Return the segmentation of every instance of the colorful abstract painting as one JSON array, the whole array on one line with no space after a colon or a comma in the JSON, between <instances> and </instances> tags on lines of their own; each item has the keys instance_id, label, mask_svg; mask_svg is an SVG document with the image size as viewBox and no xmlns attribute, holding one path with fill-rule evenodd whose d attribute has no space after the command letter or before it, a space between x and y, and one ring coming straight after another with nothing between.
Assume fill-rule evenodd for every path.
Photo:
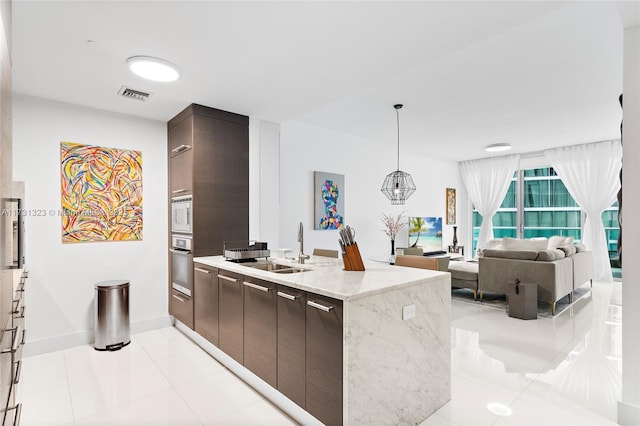
<instances>
[{"instance_id":1,"label":"colorful abstract painting","mask_svg":"<svg viewBox=\"0 0 640 426\"><path fill-rule=\"evenodd\" d=\"M422 247L425 253L433 251L441 251L443 246L442 239L442 217L410 217L408 229L409 236L408 241L410 247Z\"/></svg>"},{"instance_id":2,"label":"colorful abstract painting","mask_svg":"<svg viewBox=\"0 0 640 426\"><path fill-rule=\"evenodd\" d=\"M60 146L61 157L62 243L142 240L143 223L142 218L142 156L140 151L125 150L67 142L62 142Z\"/></svg>"},{"instance_id":3,"label":"colorful abstract painting","mask_svg":"<svg viewBox=\"0 0 640 426\"><path fill-rule=\"evenodd\" d=\"M344 175L316 171L314 174L315 224L314 229L323 230L339 229L344 223Z\"/></svg>"}]
</instances>

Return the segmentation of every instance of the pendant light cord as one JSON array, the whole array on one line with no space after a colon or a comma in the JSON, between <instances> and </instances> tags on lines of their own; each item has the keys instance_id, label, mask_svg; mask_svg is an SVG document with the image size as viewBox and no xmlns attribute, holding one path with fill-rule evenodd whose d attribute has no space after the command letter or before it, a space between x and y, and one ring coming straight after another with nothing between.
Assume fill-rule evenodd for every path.
<instances>
[{"instance_id":1,"label":"pendant light cord","mask_svg":"<svg viewBox=\"0 0 640 426\"><path fill-rule=\"evenodd\" d=\"M400 153L399 146L399 109L396 109L397 121L397 169L399 172L399 151Z\"/></svg>"}]
</instances>

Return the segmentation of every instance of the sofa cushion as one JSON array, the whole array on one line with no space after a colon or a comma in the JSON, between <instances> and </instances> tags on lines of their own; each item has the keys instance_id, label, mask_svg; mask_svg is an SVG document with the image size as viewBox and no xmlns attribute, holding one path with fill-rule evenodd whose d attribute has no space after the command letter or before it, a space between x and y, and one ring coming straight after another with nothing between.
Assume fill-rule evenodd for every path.
<instances>
[{"instance_id":1,"label":"sofa cushion","mask_svg":"<svg viewBox=\"0 0 640 426\"><path fill-rule=\"evenodd\" d=\"M573 245L562 245L564 246L559 246L558 249L563 251L565 253L566 257L572 256L572 255L576 254L577 250L575 246Z\"/></svg>"},{"instance_id":2,"label":"sofa cushion","mask_svg":"<svg viewBox=\"0 0 640 426\"><path fill-rule=\"evenodd\" d=\"M549 238L548 242L547 249L555 249L559 247L560 246L569 245L573 244L574 239L573 237L559 236L553 236Z\"/></svg>"},{"instance_id":3,"label":"sofa cushion","mask_svg":"<svg viewBox=\"0 0 640 426\"><path fill-rule=\"evenodd\" d=\"M553 261L564 258L566 256L565 255L564 251L557 249L546 249L548 250L543 250L539 251L536 260L539 261Z\"/></svg>"},{"instance_id":4,"label":"sofa cushion","mask_svg":"<svg viewBox=\"0 0 640 426\"><path fill-rule=\"evenodd\" d=\"M482 252L484 257L505 258L523 260L536 260L538 255L538 251L528 250L510 250L490 249L486 249Z\"/></svg>"},{"instance_id":5,"label":"sofa cushion","mask_svg":"<svg viewBox=\"0 0 640 426\"><path fill-rule=\"evenodd\" d=\"M537 251L547 249L548 242L546 238L534 239L519 239L507 237L504 237L502 243L502 248L505 250Z\"/></svg>"}]
</instances>

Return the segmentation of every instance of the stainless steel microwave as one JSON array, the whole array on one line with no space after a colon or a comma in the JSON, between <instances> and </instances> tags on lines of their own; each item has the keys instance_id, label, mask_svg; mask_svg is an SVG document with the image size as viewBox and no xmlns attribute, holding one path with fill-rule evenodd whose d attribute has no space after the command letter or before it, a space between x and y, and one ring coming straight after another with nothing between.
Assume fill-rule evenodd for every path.
<instances>
[{"instance_id":1,"label":"stainless steel microwave","mask_svg":"<svg viewBox=\"0 0 640 426\"><path fill-rule=\"evenodd\" d=\"M180 197L175 197L171 199L171 206L172 204L171 213L172 221L171 232L173 233L192 234L193 230L192 211L192 196L182 196Z\"/></svg>"}]
</instances>

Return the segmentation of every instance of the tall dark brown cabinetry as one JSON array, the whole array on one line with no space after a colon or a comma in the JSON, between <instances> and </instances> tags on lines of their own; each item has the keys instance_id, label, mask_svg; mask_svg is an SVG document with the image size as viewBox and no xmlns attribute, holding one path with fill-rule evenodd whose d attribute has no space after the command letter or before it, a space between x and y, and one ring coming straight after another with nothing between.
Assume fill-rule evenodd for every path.
<instances>
[{"instance_id":1,"label":"tall dark brown cabinetry","mask_svg":"<svg viewBox=\"0 0 640 426\"><path fill-rule=\"evenodd\" d=\"M193 231L192 252L194 256L219 255L223 253L223 241L248 240L249 206L249 117L195 104L192 104L168 122L170 197L193 195Z\"/></svg>"},{"instance_id":2,"label":"tall dark brown cabinetry","mask_svg":"<svg viewBox=\"0 0 640 426\"><path fill-rule=\"evenodd\" d=\"M249 117L200 105L192 104L168 122L169 198L191 196L192 202L191 256L206 256L223 254L223 241L238 241L248 240L249 207ZM172 315L190 327L194 329L194 298L198 297L192 282L192 295L178 294L171 287L172 268L170 255L169 268L169 310ZM169 231L171 235L171 206L169 206Z\"/></svg>"}]
</instances>

